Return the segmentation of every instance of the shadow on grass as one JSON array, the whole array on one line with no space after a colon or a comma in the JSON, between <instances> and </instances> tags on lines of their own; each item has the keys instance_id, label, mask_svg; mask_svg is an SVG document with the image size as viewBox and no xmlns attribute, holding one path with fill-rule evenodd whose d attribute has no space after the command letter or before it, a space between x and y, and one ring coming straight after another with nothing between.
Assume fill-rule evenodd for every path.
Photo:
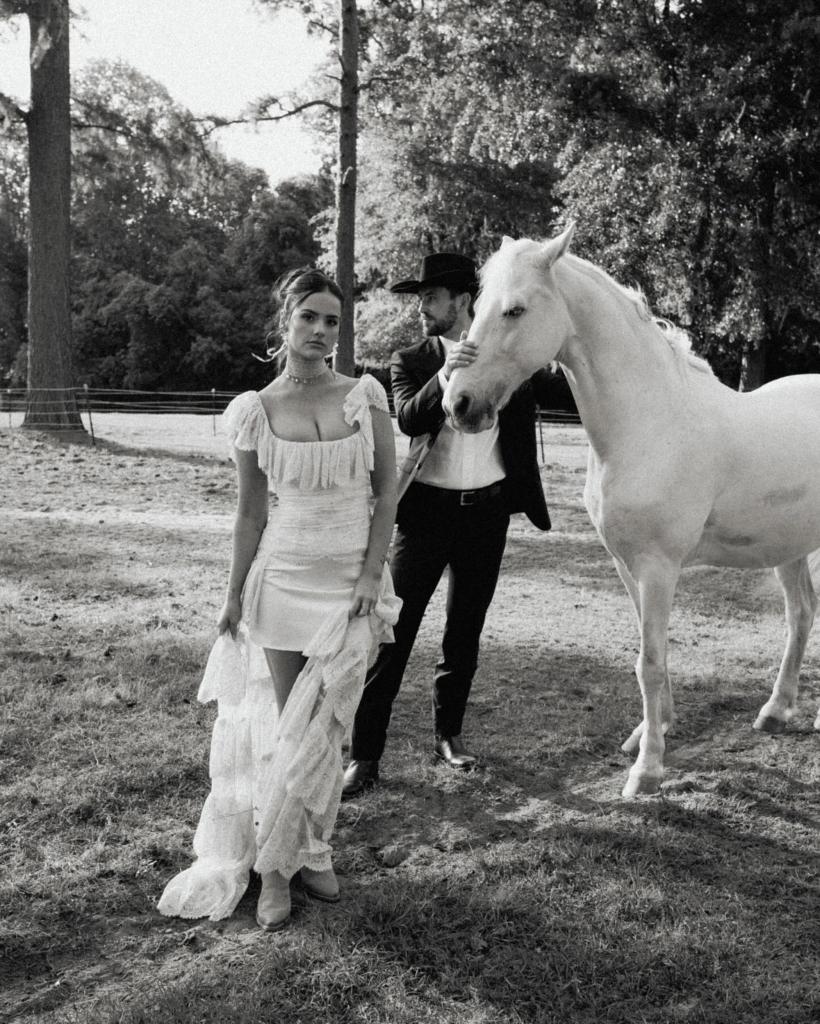
<instances>
[{"instance_id":1,"label":"shadow on grass","mask_svg":"<svg viewBox=\"0 0 820 1024\"><path fill-rule=\"evenodd\" d=\"M407 881L390 879L383 892L359 891L349 932L351 942L367 944L377 959L400 964L400 975L427 980L419 989L438 993L441 997L511 1014L528 1021L608 1020L626 1021L674 1018L676 1005L694 999L704 1019L728 1005L733 1007L733 1020L810 1020L809 1010L794 1005L784 1011L777 977L781 968L768 968L765 956L752 964L734 942L735 921L714 921L709 944L692 943L700 907L707 893L676 892L675 877L665 869L678 858L678 850L667 850L663 879L654 879L666 892L644 894L630 873L645 860L645 851L637 842L614 851L625 871L607 872L613 854L611 833L604 831L585 839L599 857L586 857L597 876L591 879L583 869L563 868L559 886L552 881L556 872L547 855L542 866L506 860L499 871L487 871L480 884L467 892L443 882L423 892ZM804 993L810 988L810 923L806 918L796 932L783 919L780 938L802 963ZM720 896L729 906L735 898L734 886ZM686 890L690 889L689 865L680 870ZM782 913L782 904L772 901L772 911ZM758 887L771 886L767 875Z\"/></svg>"},{"instance_id":2,"label":"shadow on grass","mask_svg":"<svg viewBox=\"0 0 820 1024\"><path fill-rule=\"evenodd\" d=\"M187 1022L315 1021L460 1022L516 1020L533 1024L666 1022L681 1019L704 1023L731 1019L734 1024L809 1024L812 1019L812 921L808 913L809 882L786 894L771 884L771 870L782 866L783 850L764 843L757 861L741 854L731 837L696 815L667 814L647 821L626 816L615 828L559 826L538 840L465 852L466 868L455 874L421 872L409 862L392 871L343 878L344 901L334 908L298 904L289 930L257 943L253 957L189 959L189 969L139 994L102 1005L81 1019L132 1024L157 1020ZM205 925L185 934L189 948L205 953L225 927ZM254 891L242 903L228 935L252 930ZM772 947L755 943L757 916L764 915ZM179 946L165 950L173 961Z\"/></svg>"},{"instance_id":3,"label":"shadow on grass","mask_svg":"<svg viewBox=\"0 0 820 1024\"><path fill-rule=\"evenodd\" d=\"M230 464L226 443L225 453L219 455L211 453L198 453L191 451L175 451L164 448L147 447L137 443L130 445L98 437L94 446L98 449L116 455L128 456L140 459L152 459L168 461L198 466L205 464Z\"/></svg>"},{"instance_id":4,"label":"shadow on grass","mask_svg":"<svg viewBox=\"0 0 820 1024\"><path fill-rule=\"evenodd\" d=\"M552 583L556 576L568 577L570 582L583 579L583 585L596 589L624 592L623 585L614 568L611 557L593 534L582 532L569 536L564 536L554 541L532 534L517 534L509 536L504 558L502 573L516 576L516 580L535 585L546 575Z\"/></svg>"},{"instance_id":5,"label":"shadow on grass","mask_svg":"<svg viewBox=\"0 0 820 1024\"><path fill-rule=\"evenodd\" d=\"M136 911L141 900L153 903L172 868L164 842L151 853L155 868L118 909L112 891L127 880L103 876L83 899L45 901L37 918L41 932L17 933L14 978L47 978L67 942L88 962L100 956L128 923L126 906L140 915L132 926L145 938L152 932L157 985L106 1000L68 1020L126 1022L261 1021L438 1021L615 1022L723 1019L720 1007L733 1006L732 1022L800 1024L811 1020L812 907L815 896L811 853L755 832L754 814L744 821L670 800L625 803L617 799L574 802L531 788L529 775L509 789L489 774L461 775L428 765L409 784L385 785L365 800L343 806L337 840L345 899L335 908L298 905L293 926L244 957L231 956L230 944L217 955L215 944L243 934L257 935L253 919L258 884L255 880L232 920L216 926L163 920L154 911ZM136 806L143 806L174 783L166 774L163 786L139 776L133 786ZM66 1008L77 992L51 986L30 1009ZM396 869L383 865L385 841L398 839L406 855ZM756 943L756 928L766 920L766 949ZM59 934L44 953L42 936ZM727 780L722 795L735 795ZM534 795L542 804L527 808Z\"/></svg>"},{"instance_id":6,"label":"shadow on grass","mask_svg":"<svg viewBox=\"0 0 820 1024\"><path fill-rule=\"evenodd\" d=\"M552 584L558 576L570 587L579 586L592 592L626 593L612 559L589 524L574 516L572 525L577 532L552 538L539 535L533 531L513 532L509 535L502 572L514 575L521 582L537 586L540 580ZM708 617L725 618L727 601L732 603L734 612L752 617L759 615L783 615L783 597L781 589L770 569L739 569L711 566L694 566L682 569L675 597L675 607L678 611L693 612ZM635 628L630 605L629 627Z\"/></svg>"},{"instance_id":7,"label":"shadow on grass","mask_svg":"<svg viewBox=\"0 0 820 1024\"><path fill-rule=\"evenodd\" d=\"M142 585L134 577L149 574L153 564L164 551L169 564L180 561L181 555L195 544L189 530L176 526L122 522L91 530L84 524L60 523L60 545L54 545L55 524L45 521L27 523L27 545L40 540L51 548L48 559L32 564L29 546L12 543L4 547L0 560L0 567L7 576L19 576L29 587L53 585L64 590L81 574L84 594L97 587L114 589L121 598L137 596L137 589ZM221 568L224 577L224 550L218 550L210 557L206 546L197 549L196 566L188 566L188 572L201 574L204 565L212 564ZM145 596L153 596L146 589Z\"/></svg>"}]
</instances>

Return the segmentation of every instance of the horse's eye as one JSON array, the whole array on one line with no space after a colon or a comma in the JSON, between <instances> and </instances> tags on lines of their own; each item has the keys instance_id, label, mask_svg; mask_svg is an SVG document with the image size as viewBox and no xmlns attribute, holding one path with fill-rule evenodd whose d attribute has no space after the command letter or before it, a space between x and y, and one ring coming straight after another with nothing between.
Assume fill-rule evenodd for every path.
<instances>
[{"instance_id":1,"label":"horse's eye","mask_svg":"<svg viewBox=\"0 0 820 1024\"><path fill-rule=\"evenodd\" d=\"M513 318L517 318L521 316L525 311L524 307L518 306L514 306L502 312L504 317Z\"/></svg>"}]
</instances>

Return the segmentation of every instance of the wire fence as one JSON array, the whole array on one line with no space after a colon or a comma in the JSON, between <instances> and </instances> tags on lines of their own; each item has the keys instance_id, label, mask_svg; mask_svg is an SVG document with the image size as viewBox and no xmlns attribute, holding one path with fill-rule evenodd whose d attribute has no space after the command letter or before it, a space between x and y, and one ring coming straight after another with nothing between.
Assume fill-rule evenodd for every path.
<instances>
[{"instance_id":1,"label":"wire fence","mask_svg":"<svg viewBox=\"0 0 820 1024\"><path fill-rule=\"evenodd\" d=\"M44 430L82 429L86 431L94 444L100 438L153 447L190 450L211 449L213 445L205 442L206 434L215 439L219 432L219 416L236 393L213 389L206 391L154 391L92 388L86 385L81 388L59 389L0 389L0 425L11 429L25 425ZM185 417L185 423L178 420L179 416Z\"/></svg>"},{"instance_id":2,"label":"wire fence","mask_svg":"<svg viewBox=\"0 0 820 1024\"><path fill-rule=\"evenodd\" d=\"M57 427L63 422L62 415L66 409L87 415L110 412L180 413L219 415L237 392L222 391L213 388L208 391L155 391L93 388L85 386L65 389L18 389L8 388L0 390L0 412L28 414L35 409L44 416L38 419L39 425L47 426L50 421ZM49 420L49 412L55 413Z\"/></svg>"},{"instance_id":3,"label":"wire fence","mask_svg":"<svg viewBox=\"0 0 820 1024\"><path fill-rule=\"evenodd\" d=\"M86 385L80 388L60 389L0 389L0 429L15 429L25 425L44 430L83 429L94 445L98 439L135 447L225 457L227 450L220 426L220 415L237 392L212 389L205 391L159 391L92 388ZM537 421L540 461L545 461L544 424L573 426L581 423L576 413L555 409L538 409ZM407 442L396 428L399 455ZM394 414L392 394L388 391L389 410Z\"/></svg>"}]
</instances>

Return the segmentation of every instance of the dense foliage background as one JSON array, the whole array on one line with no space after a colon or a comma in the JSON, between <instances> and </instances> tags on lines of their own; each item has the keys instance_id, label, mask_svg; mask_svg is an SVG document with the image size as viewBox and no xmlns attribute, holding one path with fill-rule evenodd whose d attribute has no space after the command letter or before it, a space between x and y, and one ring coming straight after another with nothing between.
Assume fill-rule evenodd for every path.
<instances>
[{"instance_id":1,"label":"dense foliage background","mask_svg":"<svg viewBox=\"0 0 820 1024\"><path fill-rule=\"evenodd\" d=\"M386 281L412 271L430 248L454 248L484 260L504 235L546 237L571 218L577 222L575 249L625 283L643 288L656 312L682 325L728 383L749 387L786 373L820 370L820 21L813 0L724 0L719 4L688 0L512 0L480 6L466 0L362 0L357 273L357 355L361 363L384 364L393 348L416 339L412 310L385 291ZM271 321L268 286L283 269L315 259L333 265L332 156L323 174L270 187L263 173L227 160L212 147L205 130L156 83L123 64L100 63L73 77L73 328L76 380L97 386L165 389L255 387L267 372L249 354L262 353ZM0 139L0 376L14 386L25 383L26 193L25 136L13 127ZM335 25L335 3L292 1L318 24ZM311 125L333 153L333 114L318 106ZM327 78L317 77L314 96L333 88ZM259 8L289 6L289 0L272 0Z\"/></svg>"}]
</instances>

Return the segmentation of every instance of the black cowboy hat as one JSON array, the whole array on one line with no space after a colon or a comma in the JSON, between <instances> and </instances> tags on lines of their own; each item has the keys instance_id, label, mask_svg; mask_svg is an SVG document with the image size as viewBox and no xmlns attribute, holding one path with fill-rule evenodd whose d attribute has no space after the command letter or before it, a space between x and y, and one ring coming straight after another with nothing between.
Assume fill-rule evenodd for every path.
<instances>
[{"instance_id":1,"label":"black cowboy hat","mask_svg":"<svg viewBox=\"0 0 820 1024\"><path fill-rule=\"evenodd\" d=\"M470 258L457 254L445 252L428 254L422 260L418 279L411 279L400 281L390 286L390 291L396 293L417 293L423 287L443 286L454 289L475 294L478 288L478 283L475 263Z\"/></svg>"}]
</instances>

